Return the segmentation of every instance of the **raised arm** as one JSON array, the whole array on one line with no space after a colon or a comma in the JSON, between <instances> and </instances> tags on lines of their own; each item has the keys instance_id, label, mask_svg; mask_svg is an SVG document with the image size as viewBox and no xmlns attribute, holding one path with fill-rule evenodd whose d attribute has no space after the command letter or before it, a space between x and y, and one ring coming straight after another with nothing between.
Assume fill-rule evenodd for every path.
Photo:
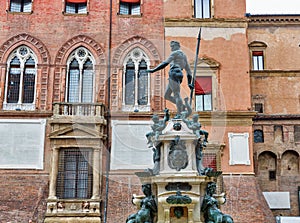
<instances>
[{"instance_id":1,"label":"raised arm","mask_svg":"<svg viewBox=\"0 0 300 223\"><path fill-rule=\"evenodd\" d=\"M151 73L155 72L164 68L171 63L174 59L174 57L176 53L172 52L168 58L164 61L159 64L159 65L152 69L147 70L147 72Z\"/></svg>"},{"instance_id":2,"label":"raised arm","mask_svg":"<svg viewBox=\"0 0 300 223\"><path fill-rule=\"evenodd\" d=\"M159 64L159 65L152 69L147 70L147 72L152 73L162 69L166 67L169 63L165 61Z\"/></svg>"}]
</instances>

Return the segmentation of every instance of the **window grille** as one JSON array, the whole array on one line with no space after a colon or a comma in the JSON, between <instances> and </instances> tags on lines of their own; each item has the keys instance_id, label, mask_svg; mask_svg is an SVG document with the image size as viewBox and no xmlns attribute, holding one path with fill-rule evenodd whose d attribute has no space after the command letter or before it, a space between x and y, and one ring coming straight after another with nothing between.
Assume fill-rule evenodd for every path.
<instances>
[{"instance_id":1,"label":"window grille","mask_svg":"<svg viewBox=\"0 0 300 223\"><path fill-rule=\"evenodd\" d=\"M66 2L65 7L65 12L71 14L86 14L87 12L87 5L86 1L85 3L74 3Z\"/></svg>"},{"instance_id":2,"label":"window grille","mask_svg":"<svg viewBox=\"0 0 300 223\"><path fill-rule=\"evenodd\" d=\"M263 143L264 142L264 138L263 131L261 130L254 130L254 142L257 143Z\"/></svg>"},{"instance_id":3,"label":"window grille","mask_svg":"<svg viewBox=\"0 0 300 223\"><path fill-rule=\"evenodd\" d=\"M261 103L255 103L254 106L255 111L257 111L259 113L263 113L263 104Z\"/></svg>"},{"instance_id":4,"label":"window grille","mask_svg":"<svg viewBox=\"0 0 300 223\"><path fill-rule=\"evenodd\" d=\"M25 46L20 46L10 55L8 63L8 68L6 85L5 98L4 102L3 109L15 109L20 107L18 106L30 106L26 109L31 110L35 108L33 104L35 100L35 95L36 75L37 71L36 70L36 66L37 62L36 61L35 56L32 51L32 50Z\"/></svg>"},{"instance_id":5,"label":"window grille","mask_svg":"<svg viewBox=\"0 0 300 223\"><path fill-rule=\"evenodd\" d=\"M126 67L125 82L125 104L130 105L134 105L135 97L135 69L134 64L131 59L130 62L129 60Z\"/></svg>"},{"instance_id":6,"label":"window grille","mask_svg":"<svg viewBox=\"0 0 300 223\"><path fill-rule=\"evenodd\" d=\"M80 73L79 69L79 65L76 59L75 59L71 62L70 66L69 77L69 97L68 101L71 102L78 102L79 100L79 77Z\"/></svg>"},{"instance_id":7,"label":"window grille","mask_svg":"<svg viewBox=\"0 0 300 223\"><path fill-rule=\"evenodd\" d=\"M32 0L11 0L10 3L10 11L13 12L31 12L32 4Z\"/></svg>"},{"instance_id":8,"label":"window grille","mask_svg":"<svg viewBox=\"0 0 300 223\"><path fill-rule=\"evenodd\" d=\"M10 103L17 103L19 98L19 94L20 78L21 74L20 61L17 57L16 55L11 62L10 64L11 66L9 72L7 99L7 102Z\"/></svg>"},{"instance_id":9,"label":"window grille","mask_svg":"<svg viewBox=\"0 0 300 223\"><path fill-rule=\"evenodd\" d=\"M83 4L78 4L78 11L77 9L78 14L83 14L87 13L87 4L85 3L81 3Z\"/></svg>"},{"instance_id":10,"label":"window grille","mask_svg":"<svg viewBox=\"0 0 300 223\"><path fill-rule=\"evenodd\" d=\"M203 166L207 167L212 168L215 170L218 170L217 163L217 157L216 153L213 153L205 152L203 156Z\"/></svg>"},{"instance_id":11,"label":"window grille","mask_svg":"<svg viewBox=\"0 0 300 223\"><path fill-rule=\"evenodd\" d=\"M57 197L63 199L69 199L80 198L84 199L92 197L92 182L93 178L92 163L92 150L88 149L70 148L72 149L62 149L59 154L58 176L57 179L57 190L56 188Z\"/></svg>"},{"instance_id":12,"label":"window grille","mask_svg":"<svg viewBox=\"0 0 300 223\"><path fill-rule=\"evenodd\" d=\"M135 2L126 2L120 1L120 7L119 14L124 15L140 15L140 3L139 1Z\"/></svg>"},{"instance_id":13,"label":"window grille","mask_svg":"<svg viewBox=\"0 0 300 223\"><path fill-rule=\"evenodd\" d=\"M23 103L33 103L34 99L34 95L35 79L35 63L32 57L30 57L25 63L25 71L23 79Z\"/></svg>"},{"instance_id":14,"label":"window grille","mask_svg":"<svg viewBox=\"0 0 300 223\"><path fill-rule=\"evenodd\" d=\"M67 98L68 102L73 103L92 103L93 99L94 79L94 66L93 59L89 51L82 47L80 47L73 52L70 57L68 65L68 83Z\"/></svg>"},{"instance_id":15,"label":"window grille","mask_svg":"<svg viewBox=\"0 0 300 223\"><path fill-rule=\"evenodd\" d=\"M24 0L23 12L31 12L32 4L32 0Z\"/></svg>"},{"instance_id":16,"label":"window grille","mask_svg":"<svg viewBox=\"0 0 300 223\"><path fill-rule=\"evenodd\" d=\"M84 64L83 68L83 72L82 89L82 102L90 102L92 101L93 91L93 69L92 62L89 60Z\"/></svg>"},{"instance_id":17,"label":"window grille","mask_svg":"<svg viewBox=\"0 0 300 223\"><path fill-rule=\"evenodd\" d=\"M147 65L145 61L146 60L142 60L139 65L138 83L138 105L147 105L148 99L148 74L146 70L147 70Z\"/></svg>"},{"instance_id":18,"label":"window grille","mask_svg":"<svg viewBox=\"0 0 300 223\"><path fill-rule=\"evenodd\" d=\"M124 66L123 89L123 110L132 111L137 110L148 111L150 110L149 93L150 81L149 73L146 72L149 65L149 60L143 51L139 48L134 48L128 55L124 62Z\"/></svg>"}]
</instances>

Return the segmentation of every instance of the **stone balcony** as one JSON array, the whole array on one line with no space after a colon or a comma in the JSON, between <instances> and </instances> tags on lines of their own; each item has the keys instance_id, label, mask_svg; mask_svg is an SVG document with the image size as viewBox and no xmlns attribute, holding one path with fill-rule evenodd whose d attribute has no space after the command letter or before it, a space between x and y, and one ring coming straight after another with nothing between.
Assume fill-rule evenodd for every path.
<instances>
[{"instance_id":1,"label":"stone balcony","mask_svg":"<svg viewBox=\"0 0 300 223\"><path fill-rule=\"evenodd\" d=\"M102 160L102 153L105 148L105 142L107 137L106 132L105 106L101 103L53 103L53 116L47 120L50 128L48 136L52 153L49 190L49 194L47 202L47 208L44 222L51 223L74 222L84 222L97 223L101 222L100 206L101 202L101 192ZM65 162L59 159L60 152L66 149L70 149L82 151L86 150L90 151L92 157L89 162L92 167L92 184L90 190L92 191L91 196L84 199L80 198L66 199L57 197L57 185L59 162Z\"/></svg>"},{"instance_id":2,"label":"stone balcony","mask_svg":"<svg viewBox=\"0 0 300 223\"><path fill-rule=\"evenodd\" d=\"M61 103L53 103L53 116L48 120L50 125L52 126L52 131L65 128L65 127L76 124L83 125L94 129L95 127L98 132L99 136L105 136L105 127L107 123L105 117L105 113L106 109L104 103L69 103L63 102Z\"/></svg>"},{"instance_id":3,"label":"stone balcony","mask_svg":"<svg viewBox=\"0 0 300 223\"><path fill-rule=\"evenodd\" d=\"M103 103L54 103L53 106L53 115L54 117L63 116L81 116L100 117L104 117L105 113L105 107Z\"/></svg>"}]
</instances>

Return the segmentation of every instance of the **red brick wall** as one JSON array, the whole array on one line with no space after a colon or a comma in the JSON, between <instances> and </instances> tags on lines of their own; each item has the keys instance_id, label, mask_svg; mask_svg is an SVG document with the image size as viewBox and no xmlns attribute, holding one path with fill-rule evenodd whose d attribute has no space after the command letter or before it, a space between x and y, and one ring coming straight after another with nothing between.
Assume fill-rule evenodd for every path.
<instances>
[{"instance_id":1,"label":"red brick wall","mask_svg":"<svg viewBox=\"0 0 300 223\"><path fill-rule=\"evenodd\" d=\"M232 216L235 223L275 223L275 218L272 213L267 204L259 187L256 177L252 176L234 175L236 176L224 176L224 185L227 196L227 202L221 206L222 212L223 212Z\"/></svg>"},{"instance_id":2,"label":"red brick wall","mask_svg":"<svg viewBox=\"0 0 300 223\"><path fill-rule=\"evenodd\" d=\"M114 223L125 222L127 217L131 214L136 213L137 209L132 203L132 195L135 194L139 195L143 195L141 188L141 184L137 176L133 175L109 175L109 189L108 200L107 219L107 223Z\"/></svg>"},{"instance_id":3,"label":"red brick wall","mask_svg":"<svg viewBox=\"0 0 300 223\"><path fill-rule=\"evenodd\" d=\"M43 217L45 213L46 203L46 199L48 195L48 175L17 174L11 173L0 173L0 205L0 222L27 223L30 219L36 222L43 222Z\"/></svg>"}]
</instances>

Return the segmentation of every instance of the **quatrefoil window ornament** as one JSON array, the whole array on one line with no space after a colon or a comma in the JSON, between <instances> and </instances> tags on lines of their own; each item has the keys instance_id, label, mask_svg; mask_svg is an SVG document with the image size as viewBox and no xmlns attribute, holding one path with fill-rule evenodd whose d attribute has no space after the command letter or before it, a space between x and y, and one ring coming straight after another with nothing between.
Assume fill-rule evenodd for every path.
<instances>
[{"instance_id":1,"label":"quatrefoil window ornament","mask_svg":"<svg viewBox=\"0 0 300 223\"><path fill-rule=\"evenodd\" d=\"M86 55L87 54L85 50L81 48L81 50L80 48L77 52L78 57L80 58L84 58Z\"/></svg>"},{"instance_id":2,"label":"quatrefoil window ornament","mask_svg":"<svg viewBox=\"0 0 300 223\"><path fill-rule=\"evenodd\" d=\"M28 53L28 49L25 47L20 47L19 50L19 54L23 56L27 55Z\"/></svg>"}]
</instances>

